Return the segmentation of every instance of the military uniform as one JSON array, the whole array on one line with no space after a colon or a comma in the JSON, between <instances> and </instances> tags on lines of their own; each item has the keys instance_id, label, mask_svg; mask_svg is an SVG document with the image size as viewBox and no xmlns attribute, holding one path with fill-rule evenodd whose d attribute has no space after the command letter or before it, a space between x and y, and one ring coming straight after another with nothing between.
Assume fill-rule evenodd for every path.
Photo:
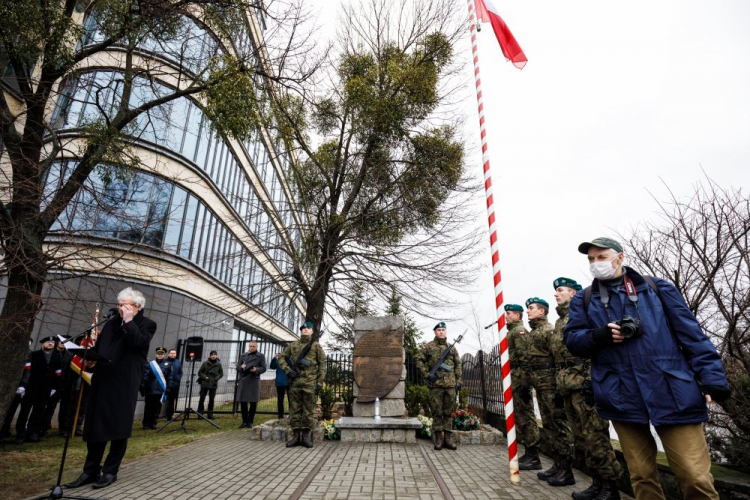
<instances>
[{"instance_id":1,"label":"military uniform","mask_svg":"<svg viewBox=\"0 0 750 500\"><path fill-rule=\"evenodd\" d=\"M529 331L524 327L523 320L507 323L509 355L511 370L511 379L514 387L513 391L514 411L520 438L526 448L527 452L520 460L521 461L530 454L535 457L539 457L536 451L540 441L539 428L536 419L531 391L530 375L527 368L529 364L528 349ZM529 470L531 469L522 467L521 470ZM542 468L538 466L533 468Z\"/></svg>"},{"instance_id":2,"label":"military uniform","mask_svg":"<svg viewBox=\"0 0 750 500\"><path fill-rule=\"evenodd\" d=\"M141 385L141 393L145 398L145 404L143 418L143 429L156 429L156 423L162 408L162 404L166 399L166 391L172 385L173 365L165 358L156 361L163 376L166 385L163 389L159 380L154 372L150 363L145 363L144 368L144 373ZM156 352L166 353L162 348L158 348Z\"/></svg>"},{"instance_id":3,"label":"military uniform","mask_svg":"<svg viewBox=\"0 0 750 500\"><path fill-rule=\"evenodd\" d=\"M29 371L28 383L25 387L25 395L21 402L21 409L16 424L16 442L20 444L26 439L33 442L39 441L41 433L46 432L45 423L46 408L60 388L60 383L62 376L62 356L53 347L52 351L47 352L42 349L32 352L29 357L26 367ZM47 337L40 340L42 344L55 338L54 337Z\"/></svg>"},{"instance_id":4,"label":"military uniform","mask_svg":"<svg viewBox=\"0 0 750 500\"><path fill-rule=\"evenodd\" d=\"M558 391L563 397L568 424L577 438L583 441L584 452L587 467L594 472L594 482L589 489L573 494L573 498L578 500L593 499L598 494L602 480L612 483L617 481L621 473L621 468L614 454L609 435L609 422L598 415L594 407L590 371L591 361L575 357L568 351L563 342L563 333L568 321L569 302L564 302L556 308L559 317L555 325L555 331L551 343L551 349L558 368L556 383ZM558 285L558 281L566 279L561 278L555 281L556 285L573 287L568 284ZM611 498L615 498L616 487Z\"/></svg>"},{"instance_id":5,"label":"military uniform","mask_svg":"<svg viewBox=\"0 0 750 500\"><path fill-rule=\"evenodd\" d=\"M301 444L307 447L312 447L310 433L316 424L313 414L318 393L325 381L326 365L326 356L318 341L314 342L308 353L297 365L298 376L290 376L291 369L290 364L295 362L307 344L311 341L311 337L302 335L300 339L287 346L278 360L279 367L283 370L290 382L290 424L295 436L288 442L286 446L294 446ZM312 328L312 324L306 322L302 328Z\"/></svg>"},{"instance_id":6,"label":"military uniform","mask_svg":"<svg viewBox=\"0 0 750 500\"><path fill-rule=\"evenodd\" d=\"M455 444L451 440L452 423L453 419L452 415L456 409L456 388L461 385L462 377L462 368L460 358L456 349L453 347L443 363L444 370L439 370L437 378L430 389L430 408L433 420L432 429L436 440L435 444L436 449L440 449L444 441L446 448L455 449ZM426 378L447 347L447 339L436 338L422 347L416 361L418 369Z\"/></svg>"}]
</instances>

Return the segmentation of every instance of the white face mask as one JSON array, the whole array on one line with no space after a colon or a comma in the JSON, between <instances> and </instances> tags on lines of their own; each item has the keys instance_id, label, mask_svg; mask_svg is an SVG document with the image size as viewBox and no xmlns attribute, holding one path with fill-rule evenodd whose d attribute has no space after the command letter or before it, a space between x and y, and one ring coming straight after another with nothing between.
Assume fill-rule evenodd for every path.
<instances>
[{"instance_id":1,"label":"white face mask","mask_svg":"<svg viewBox=\"0 0 750 500\"><path fill-rule=\"evenodd\" d=\"M614 277L616 270L613 266L613 260L603 261L596 261L590 263L590 271L595 278L602 280L606 280Z\"/></svg>"}]
</instances>

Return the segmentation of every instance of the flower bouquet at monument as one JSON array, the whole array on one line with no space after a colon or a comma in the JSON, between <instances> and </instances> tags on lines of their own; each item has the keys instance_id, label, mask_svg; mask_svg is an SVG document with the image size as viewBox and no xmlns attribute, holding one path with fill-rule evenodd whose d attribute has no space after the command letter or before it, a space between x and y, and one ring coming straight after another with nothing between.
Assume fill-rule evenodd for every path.
<instances>
[{"instance_id":1,"label":"flower bouquet at monument","mask_svg":"<svg viewBox=\"0 0 750 500\"><path fill-rule=\"evenodd\" d=\"M422 428L417 430L417 437L427 439L431 438L432 434L432 427L433 419L426 417L422 415L418 415L417 417L422 425Z\"/></svg>"},{"instance_id":2,"label":"flower bouquet at monument","mask_svg":"<svg viewBox=\"0 0 750 500\"><path fill-rule=\"evenodd\" d=\"M480 419L469 410L463 410L459 409L451 415L453 419L453 429L459 431L480 430Z\"/></svg>"},{"instance_id":3,"label":"flower bouquet at monument","mask_svg":"<svg viewBox=\"0 0 750 500\"><path fill-rule=\"evenodd\" d=\"M341 437L340 430L336 425L335 420L323 420L324 432L324 439L329 440L340 440Z\"/></svg>"}]
</instances>

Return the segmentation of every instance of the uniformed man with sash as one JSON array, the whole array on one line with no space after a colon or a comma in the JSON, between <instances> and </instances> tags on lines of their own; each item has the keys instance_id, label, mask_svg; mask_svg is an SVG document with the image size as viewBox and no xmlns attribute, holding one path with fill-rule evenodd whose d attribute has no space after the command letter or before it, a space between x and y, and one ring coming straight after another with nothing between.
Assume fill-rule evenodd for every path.
<instances>
[{"instance_id":1,"label":"uniformed man with sash","mask_svg":"<svg viewBox=\"0 0 750 500\"><path fill-rule=\"evenodd\" d=\"M167 351L165 347L157 347L155 359L145 364L145 370L141 386L141 393L145 398L145 405L143 419L143 429L157 429L156 424L163 404L167 398L166 392L172 383L173 364L164 359Z\"/></svg>"}]
</instances>

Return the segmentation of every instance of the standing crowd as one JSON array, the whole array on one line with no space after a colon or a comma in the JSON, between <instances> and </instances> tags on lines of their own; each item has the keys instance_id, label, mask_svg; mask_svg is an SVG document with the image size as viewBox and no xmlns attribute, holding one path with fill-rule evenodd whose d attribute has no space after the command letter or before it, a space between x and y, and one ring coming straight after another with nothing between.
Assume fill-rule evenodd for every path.
<instances>
[{"instance_id":1,"label":"standing crowd","mask_svg":"<svg viewBox=\"0 0 750 500\"><path fill-rule=\"evenodd\" d=\"M617 240L598 238L577 247L588 259L594 281L585 289L573 279L562 277L552 280L558 318L553 326L548 319L550 304L541 297L530 297L525 303L504 305L517 428L526 453L517 461L521 471L540 470L536 476L554 488L577 483L572 469L576 440L582 443L587 467L592 473L592 485L571 495L576 500L619 500L617 482L623 473L610 442L610 422L617 433L637 500L664 499L656 464L657 447L651 428L659 435L668 461L687 499L717 499L703 425L707 420L707 403L726 400L731 394L719 355L674 285L663 279L642 275L624 264L624 252ZM138 391L145 397L143 429L154 429L164 403L168 419L174 416L183 372L176 351L157 347L154 360L146 361L156 324L142 314L146 299L139 291L127 288L118 294L118 304L90 350L96 355L81 368L93 373L91 385L72 384L72 356L57 337L42 338L40 349L31 353L0 435L9 436L12 417L20 406L16 427L17 442L42 440L59 402L59 432L81 432L73 426L72 412L80 399L86 418L82 434L88 450L81 477L65 485L71 488L93 483L94 488L104 488L115 481L132 429ZM285 446L312 448L313 410L326 375L326 356L310 322L302 324L300 337L272 359L270 369L275 369L279 418L283 417L285 398L289 403L292 436ZM454 345L448 345L446 323L440 322L433 329L435 338L421 347L416 363L429 385L435 450L457 448L451 423L462 381L461 360ZM260 396L261 376L267 369L266 359L252 340L236 366L243 427L252 427ZM207 418L213 418L215 391L225 372L214 350L196 375L200 388L199 414L203 415L208 395ZM534 411L534 394L554 457L553 467L543 471L539 455L541 438ZM524 327L523 314L527 314L530 330ZM111 443L107 457L103 458L107 443Z\"/></svg>"},{"instance_id":2,"label":"standing crowd","mask_svg":"<svg viewBox=\"0 0 750 500\"><path fill-rule=\"evenodd\" d=\"M652 425L662 442L668 462L687 499L719 499L710 470L710 459L703 426L707 419L707 403L726 400L731 393L719 354L674 285L663 279L642 275L624 265L624 250L616 240L601 237L579 245L578 251L587 256L594 281L586 290L574 280L563 277L552 280L558 318L554 327L548 320L549 302L535 296L525 301L530 331L523 326L524 307L514 303L505 306L515 411L520 441L525 444L525 453L519 460L520 471L543 469L539 457L540 432L535 418L533 396L535 392L542 420L555 454L554 466L536 475L552 487L576 484L573 473L574 437L582 442L587 466L593 473L592 485L571 495L577 500L607 500L620 498L616 483L622 473L609 440L610 421L617 433L636 499L665 499L658 477L656 442L651 431Z\"/></svg>"}]
</instances>

